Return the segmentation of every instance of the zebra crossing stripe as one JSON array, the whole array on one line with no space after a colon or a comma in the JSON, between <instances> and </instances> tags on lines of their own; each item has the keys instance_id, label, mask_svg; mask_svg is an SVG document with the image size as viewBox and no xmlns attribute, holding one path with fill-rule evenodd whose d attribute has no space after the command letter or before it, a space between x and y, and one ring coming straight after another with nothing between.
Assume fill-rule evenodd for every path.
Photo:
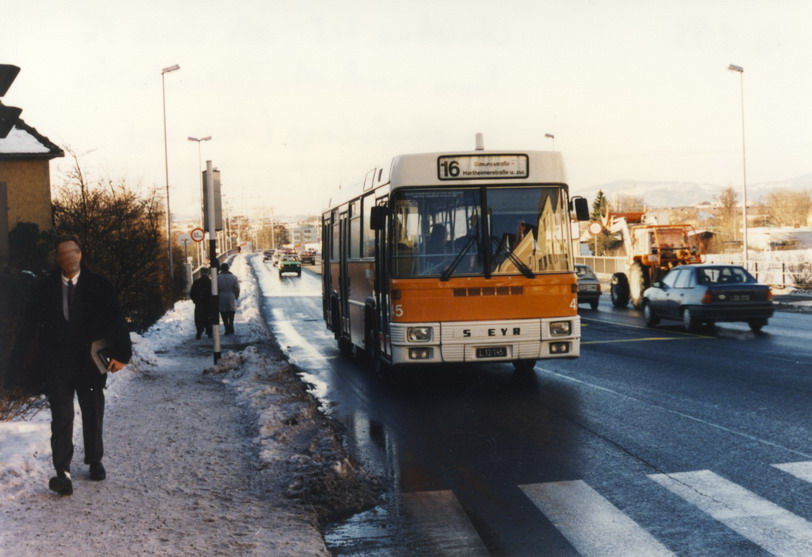
<instances>
[{"instance_id":1,"label":"zebra crossing stripe","mask_svg":"<svg viewBox=\"0 0 812 557\"><path fill-rule=\"evenodd\" d=\"M618 555L654 557L674 555L649 533L583 481L569 481L522 485L520 487L527 496L582 555L593 557L614 557Z\"/></svg>"},{"instance_id":2,"label":"zebra crossing stripe","mask_svg":"<svg viewBox=\"0 0 812 557\"><path fill-rule=\"evenodd\" d=\"M774 464L773 467L777 468L798 478L812 483L812 461L808 462L803 462L780 464Z\"/></svg>"},{"instance_id":3,"label":"zebra crossing stripe","mask_svg":"<svg viewBox=\"0 0 812 557\"><path fill-rule=\"evenodd\" d=\"M723 478L707 469L703 471L652 475L648 477L708 514L734 531L775 555L806 557L812 555L812 523L768 501L740 486Z\"/></svg>"},{"instance_id":4,"label":"zebra crossing stripe","mask_svg":"<svg viewBox=\"0 0 812 557\"><path fill-rule=\"evenodd\" d=\"M406 493L402 494L403 509L410 519L409 524L419 536L421 546L410 548L420 555L435 555L469 557L490 557L490 553L484 545L459 502L452 491L434 491L430 492Z\"/></svg>"}]
</instances>

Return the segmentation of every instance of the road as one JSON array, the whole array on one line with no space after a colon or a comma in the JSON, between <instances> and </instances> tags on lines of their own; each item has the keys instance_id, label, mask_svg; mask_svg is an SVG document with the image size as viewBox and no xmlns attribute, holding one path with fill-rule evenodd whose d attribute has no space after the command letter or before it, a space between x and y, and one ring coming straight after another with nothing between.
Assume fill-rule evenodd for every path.
<instances>
[{"instance_id":1,"label":"road","mask_svg":"<svg viewBox=\"0 0 812 557\"><path fill-rule=\"evenodd\" d=\"M699 334L687 334L676 321L648 330L635 310L615 310L605 299L596 312L582 307L582 358L540 361L531 377L515 376L510 365L424 369L386 381L377 376L362 362L342 358L321 319L320 276L306 269L301 277L276 277L258 257L253 259L265 298L261 308L283 348L302 370L331 416L346 425L347 442L366 467L384 478L388 489L381 506L326 528L325 539L335 555L608 555L812 555L812 412L812 315L778 312L761 334L752 333L745 325L725 324Z\"/></svg>"}]
</instances>

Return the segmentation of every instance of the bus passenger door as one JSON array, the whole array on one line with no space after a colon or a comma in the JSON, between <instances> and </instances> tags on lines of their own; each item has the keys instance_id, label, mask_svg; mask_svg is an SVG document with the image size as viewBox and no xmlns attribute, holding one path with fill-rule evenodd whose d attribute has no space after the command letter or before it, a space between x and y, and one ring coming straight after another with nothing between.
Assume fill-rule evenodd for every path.
<instances>
[{"instance_id":1,"label":"bus passenger door","mask_svg":"<svg viewBox=\"0 0 812 557\"><path fill-rule=\"evenodd\" d=\"M388 209L384 201L375 208L379 211L377 217L379 222L375 229L374 283L376 310L376 331L378 335L376 350L380 350L380 353L388 358L391 357L390 336L390 318L389 256L388 240L390 220L386 216ZM381 338L386 339L381 346Z\"/></svg>"},{"instance_id":2,"label":"bus passenger door","mask_svg":"<svg viewBox=\"0 0 812 557\"><path fill-rule=\"evenodd\" d=\"M338 284L339 312L341 320L341 325L339 331L335 331L338 337L342 337L345 330L349 333L349 279L348 268L349 246L349 226L348 213L345 211L339 214L339 259L338 263L339 271Z\"/></svg>"},{"instance_id":3,"label":"bus passenger door","mask_svg":"<svg viewBox=\"0 0 812 557\"><path fill-rule=\"evenodd\" d=\"M328 328L332 329L331 313L332 275L331 260L333 246L332 237L332 214L324 214L322 220L322 289L323 317Z\"/></svg>"}]
</instances>

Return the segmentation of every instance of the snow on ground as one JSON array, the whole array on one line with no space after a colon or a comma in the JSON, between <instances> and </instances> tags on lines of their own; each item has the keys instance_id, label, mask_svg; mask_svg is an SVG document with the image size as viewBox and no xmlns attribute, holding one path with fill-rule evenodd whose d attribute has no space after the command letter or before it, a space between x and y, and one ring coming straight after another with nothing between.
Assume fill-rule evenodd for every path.
<instances>
[{"instance_id":1,"label":"snow on ground","mask_svg":"<svg viewBox=\"0 0 812 557\"><path fill-rule=\"evenodd\" d=\"M318 523L374 504L381 485L354 462L342 448L339 425L327 419L268 333L259 310L257 285L244 255L232 261L232 271L241 279L242 293L235 323L236 335L223 338L221 362L214 366L210 339L195 340L191 301L181 301L142 337L133 333L134 359L128 367L108 379L105 431L107 481L93 483L83 462L81 419L77 406L74 441L76 448L72 469L74 495L62 498L46 488L51 472L48 410L27 421L0 422L0 552L3 556L76 555L327 555Z\"/></svg>"}]
</instances>

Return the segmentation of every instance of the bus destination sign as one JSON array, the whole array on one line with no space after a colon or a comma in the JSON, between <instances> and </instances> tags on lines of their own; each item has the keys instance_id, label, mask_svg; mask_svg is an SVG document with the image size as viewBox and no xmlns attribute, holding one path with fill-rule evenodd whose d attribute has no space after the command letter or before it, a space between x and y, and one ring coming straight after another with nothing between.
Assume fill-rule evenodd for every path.
<instances>
[{"instance_id":1,"label":"bus destination sign","mask_svg":"<svg viewBox=\"0 0 812 557\"><path fill-rule=\"evenodd\" d=\"M467 155L439 156L438 161L438 179L443 180L501 179L528 178L528 155L519 154L513 155L500 154L498 155Z\"/></svg>"}]
</instances>

